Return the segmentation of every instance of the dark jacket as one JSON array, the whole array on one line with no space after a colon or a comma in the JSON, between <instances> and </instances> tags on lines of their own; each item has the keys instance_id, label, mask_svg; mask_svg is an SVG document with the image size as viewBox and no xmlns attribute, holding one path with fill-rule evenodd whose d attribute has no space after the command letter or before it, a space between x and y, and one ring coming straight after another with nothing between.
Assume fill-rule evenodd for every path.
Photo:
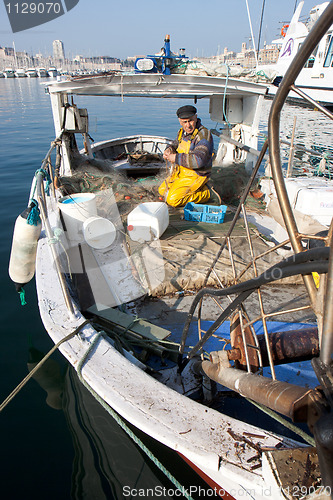
<instances>
[{"instance_id":1,"label":"dark jacket","mask_svg":"<svg viewBox=\"0 0 333 500\"><path fill-rule=\"evenodd\" d=\"M191 141L190 150L188 154L184 153L177 153L177 149L179 144L178 136L179 138L180 131L178 132L177 139L173 142L172 146L176 154L176 159L175 163L189 169L195 170L198 175L205 176L209 176L212 168L213 142L212 135L209 130L202 125L200 120L198 117L196 125L198 132L191 142L192 134L186 134L183 130L182 136L182 140Z\"/></svg>"}]
</instances>

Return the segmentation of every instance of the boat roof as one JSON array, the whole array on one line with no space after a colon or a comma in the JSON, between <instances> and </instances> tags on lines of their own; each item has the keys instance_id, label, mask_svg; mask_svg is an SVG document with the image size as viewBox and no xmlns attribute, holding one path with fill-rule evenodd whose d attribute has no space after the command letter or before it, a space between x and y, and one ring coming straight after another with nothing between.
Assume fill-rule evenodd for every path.
<instances>
[{"instance_id":1,"label":"boat roof","mask_svg":"<svg viewBox=\"0 0 333 500\"><path fill-rule=\"evenodd\" d=\"M57 93L66 94L101 96L119 96L171 98L198 98L209 97L213 95L234 95L235 97L247 94L251 95L265 94L267 90L267 85L236 78L206 76L177 74L168 75L160 74L149 74L135 73L131 74L119 73L109 73L101 75L73 77L65 81L50 83L47 87L49 93L53 94Z\"/></svg>"}]
</instances>

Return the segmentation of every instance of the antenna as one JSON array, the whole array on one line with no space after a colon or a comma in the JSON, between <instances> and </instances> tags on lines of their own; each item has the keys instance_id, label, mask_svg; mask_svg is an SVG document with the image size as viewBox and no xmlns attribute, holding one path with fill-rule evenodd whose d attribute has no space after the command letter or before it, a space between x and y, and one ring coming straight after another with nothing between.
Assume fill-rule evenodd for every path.
<instances>
[{"instance_id":1,"label":"antenna","mask_svg":"<svg viewBox=\"0 0 333 500\"><path fill-rule=\"evenodd\" d=\"M255 42L253 32L251 19L249 10L248 1L249 0L245 0L246 2L248 16L250 28L252 41L253 45L254 54L255 56L256 66L258 66L258 60L256 51L255 46Z\"/></svg>"},{"instance_id":2,"label":"antenna","mask_svg":"<svg viewBox=\"0 0 333 500\"><path fill-rule=\"evenodd\" d=\"M265 0L263 0L261 16L260 23L259 33L258 38L257 53L259 59L259 54L260 46L261 36L262 28L263 18L265 6Z\"/></svg>"}]
</instances>

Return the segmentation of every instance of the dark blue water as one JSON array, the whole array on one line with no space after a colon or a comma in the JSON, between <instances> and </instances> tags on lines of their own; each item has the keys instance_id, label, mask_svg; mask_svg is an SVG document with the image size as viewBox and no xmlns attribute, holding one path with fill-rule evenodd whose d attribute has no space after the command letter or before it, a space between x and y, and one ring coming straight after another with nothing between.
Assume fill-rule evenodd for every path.
<instances>
[{"instance_id":1,"label":"dark blue water","mask_svg":"<svg viewBox=\"0 0 333 500\"><path fill-rule=\"evenodd\" d=\"M122 488L123 484L150 485L171 488L170 484L132 444L109 416L82 390L59 353L53 356L52 370L58 371L59 393L63 390L62 409L54 409L46 403L46 391L32 379L1 413L1 498L14 500L21 499L29 500L83 498L99 500L125 498ZM34 280L26 286L27 305L22 307L7 273L12 233L16 217L27 205L29 190L33 174L40 166L54 136L49 97L44 91L41 79L0 79L1 206L0 241L0 278L1 330L0 401L4 400L7 396L27 374L29 356L37 354L32 348L45 353L53 346L39 318ZM90 132L95 141L138 133L175 137L178 126L175 111L184 100L144 100L125 98L124 102L117 98L80 98L77 103L81 107L88 107L90 119ZM317 124L308 129L304 126L299 133L299 138L308 147L316 141L324 148L327 137L332 142L327 119L316 118L312 111L293 108L301 116L300 121L305 123L304 114ZM168 451L159 448L155 451L161 455L166 465L176 472L182 467L181 479L187 484L198 484L185 466L179 464ZM205 125L212 127L208 113L208 101L199 101L197 105L199 115ZM265 131L269 104L266 103L260 130ZM289 135L292 123L287 112L284 118ZM168 498L167 494L158 497Z\"/></svg>"}]
</instances>

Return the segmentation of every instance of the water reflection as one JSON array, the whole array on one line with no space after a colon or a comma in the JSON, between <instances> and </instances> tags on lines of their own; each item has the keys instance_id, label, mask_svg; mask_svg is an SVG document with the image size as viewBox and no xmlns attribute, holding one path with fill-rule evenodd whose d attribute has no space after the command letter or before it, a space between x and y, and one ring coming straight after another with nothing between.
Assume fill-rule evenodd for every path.
<instances>
[{"instance_id":1,"label":"water reflection","mask_svg":"<svg viewBox=\"0 0 333 500\"><path fill-rule=\"evenodd\" d=\"M64 374L60 364L50 357L32 377L47 394L46 402L51 408L64 411L72 438L75 454L73 463L71 496L75 499L84 499L109 500L131 497L130 491L154 489L157 491L165 487L150 467L149 463L131 439L108 414L80 382L73 367L67 367ZM31 371L43 357L43 353L34 347L30 347L29 352L28 370Z\"/></svg>"}]
</instances>

